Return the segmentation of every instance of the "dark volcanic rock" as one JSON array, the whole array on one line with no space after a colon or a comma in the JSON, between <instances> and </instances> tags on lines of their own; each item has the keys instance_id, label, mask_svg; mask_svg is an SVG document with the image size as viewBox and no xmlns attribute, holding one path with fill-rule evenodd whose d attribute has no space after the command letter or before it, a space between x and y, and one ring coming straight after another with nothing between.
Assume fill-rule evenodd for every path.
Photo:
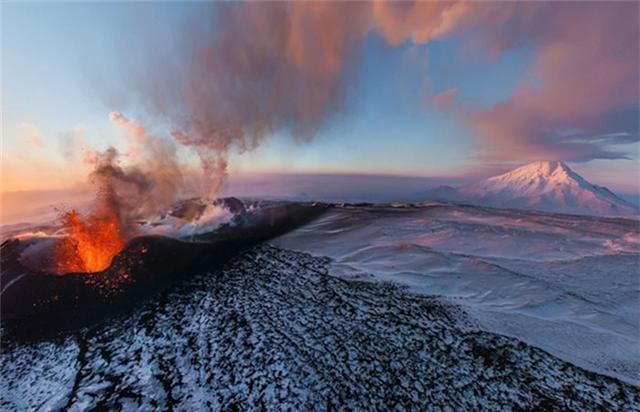
<instances>
[{"instance_id":1,"label":"dark volcanic rock","mask_svg":"<svg viewBox=\"0 0 640 412\"><path fill-rule=\"evenodd\" d=\"M347 281L330 276L328 260L262 245L235 258L214 276L207 272L193 277L130 314L61 339L28 344L15 342L3 346L0 382L0 410L60 409L94 410L392 410L639 410L639 389L614 379L585 371L515 339L479 331L458 307L430 297L414 295L392 285Z\"/></svg>"},{"instance_id":2,"label":"dark volcanic rock","mask_svg":"<svg viewBox=\"0 0 640 412\"><path fill-rule=\"evenodd\" d=\"M213 233L191 237L189 241L158 236L142 236L131 239L120 253L114 257L111 265L103 271L89 274L77 273L58 275L36 270L24 264L20 258L22 250L40 240L8 240L2 244L0 277L2 288L0 303L5 336L28 337L37 337L93 323L109 315L123 311L170 285L206 268L212 270L247 248L286 232L316 217L324 211L326 207L295 204L283 204L262 209L244 218L242 223L225 226Z\"/></svg>"}]
</instances>

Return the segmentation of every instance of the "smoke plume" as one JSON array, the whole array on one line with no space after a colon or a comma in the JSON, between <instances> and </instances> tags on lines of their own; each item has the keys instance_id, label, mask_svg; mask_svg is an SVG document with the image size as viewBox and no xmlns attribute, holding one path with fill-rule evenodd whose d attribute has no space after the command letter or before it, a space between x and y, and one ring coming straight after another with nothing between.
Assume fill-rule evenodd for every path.
<instances>
[{"instance_id":1,"label":"smoke plume","mask_svg":"<svg viewBox=\"0 0 640 412\"><path fill-rule=\"evenodd\" d=\"M181 168L177 160L175 143L168 139L151 136L144 127L120 113L112 111L109 115L111 122L125 131L129 143L126 153L121 153L112 146L102 152L90 151L85 154L85 162L92 166L93 170L90 175L90 180L97 188L97 200L92 211L94 215L115 215L123 230L128 232L135 231L134 221L155 214L165 212L178 197L182 179Z\"/></svg>"},{"instance_id":2,"label":"smoke plume","mask_svg":"<svg viewBox=\"0 0 640 412\"><path fill-rule=\"evenodd\" d=\"M408 40L425 43L431 37L448 33L466 10L466 6L450 3L419 2L394 4L383 2L248 2L244 3L215 3L210 21L202 26L190 26L179 49L180 64L168 64L142 71L146 74L135 86L148 110L169 122L176 142L194 149L200 159L207 183L205 194L214 197L219 190L226 174L228 153L232 149L242 151L254 149L268 133L284 130L301 139L310 139L328 118L342 111L346 105L349 75L358 63L358 55L365 36L373 30L378 30L392 45Z\"/></svg>"},{"instance_id":3,"label":"smoke plume","mask_svg":"<svg viewBox=\"0 0 640 412\"><path fill-rule=\"evenodd\" d=\"M391 47L408 42L419 44L454 34L464 36L470 46L485 48L492 56L526 43L534 45L537 53L533 67L510 99L489 109L455 107L458 91L435 97L431 105L454 111L471 126L488 157L505 158L517 153L566 159L612 157L597 140L570 140L554 132L590 128L597 119L638 98L637 81L638 62L637 48L626 46L637 40L637 4L581 4L478 2L386 2L255 2L210 4L211 16L205 23L191 24L168 59L151 58L143 60L155 64L140 71L145 74L132 87L147 110L170 124L175 141L194 150L200 160L207 184L203 194L214 197L220 189L226 174L229 152L251 150L268 134L283 130L303 139L311 138L327 119L345 109L347 92L352 86L349 76L359 64L358 55L366 36L372 33L382 37ZM527 79L539 81L533 86Z\"/></svg>"},{"instance_id":4,"label":"smoke plume","mask_svg":"<svg viewBox=\"0 0 640 412\"><path fill-rule=\"evenodd\" d=\"M130 197L129 202L133 204L127 209L139 216L152 213L165 211L176 199L182 182L181 168L177 158L175 145L171 140L150 135L144 127L120 113L112 111L109 115L112 122L124 130L130 139L126 155L131 165L128 169L107 168L111 171L118 171L113 176L115 184L121 192L130 192L125 195Z\"/></svg>"}]
</instances>

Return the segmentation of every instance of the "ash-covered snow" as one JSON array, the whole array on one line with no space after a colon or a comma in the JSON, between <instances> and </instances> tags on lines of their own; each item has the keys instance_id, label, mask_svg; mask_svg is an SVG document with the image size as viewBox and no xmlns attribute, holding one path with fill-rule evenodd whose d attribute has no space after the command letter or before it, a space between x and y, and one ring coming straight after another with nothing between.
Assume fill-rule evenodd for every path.
<instances>
[{"instance_id":1,"label":"ash-covered snow","mask_svg":"<svg viewBox=\"0 0 640 412\"><path fill-rule=\"evenodd\" d=\"M271 242L276 246L298 250L332 258L332 274L348 278L393 282L409 286L413 292L447 297L463 307L483 329L518 338L584 368L618 378L638 385L640 373L640 234L638 222L634 220L565 215L429 203L417 206L389 207L347 207L334 209L320 219Z\"/></svg>"},{"instance_id":2,"label":"ash-covered snow","mask_svg":"<svg viewBox=\"0 0 640 412\"><path fill-rule=\"evenodd\" d=\"M1 359L0 406L2 410L218 410L514 410L639 410L640 404L638 388L618 380L581 369L521 341L483 331L459 307L440 298L418 295L391 284L348 280L333 276L329 259L263 245L231 261L221 272L199 275L130 313L58 340L35 343L4 342Z\"/></svg>"}]
</instances>

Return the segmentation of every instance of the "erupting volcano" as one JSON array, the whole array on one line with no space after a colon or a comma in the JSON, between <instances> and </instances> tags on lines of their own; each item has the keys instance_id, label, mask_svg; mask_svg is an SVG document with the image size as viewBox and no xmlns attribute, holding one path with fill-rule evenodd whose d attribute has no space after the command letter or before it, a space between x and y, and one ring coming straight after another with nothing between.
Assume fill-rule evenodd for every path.
<instances>
[{"instance_id":1,"label":"erupting volcano","mask_svg":"<svg viewBox=\"0 0 640 412\"><path fill-rule=\"evenodd\" d=\"M59 241L54 251L54 268L57 274L63 274L71 272L84 272L89 273L96 272L106 269L110 264L113 258L124 246L127 239L122 230L122 222L118 209L112 205L106 198L99 203L100 208L84 218L75 210L66 213L62 218L62 223L69 233Z\"/></svg>"},{"instance_id":2,"label":"erupting volcano","mask_svg":"<svg viewBox=\"0 0 640 412\"><path fill-rule=\"evenodd\" d=\"M150 188L149 178L137 170L126 171L117 164L118 152L111 148L94 158L95 168L91 175L91 180L98 188L95 202L90 213L86 217L74 209L64 213L61 219L61 228L64 234L55 247L52 256L53 261L52 270L61 275L74 272L92 273L104 270L110 265L114 256L123 249L126 242L135 232L130 223L133 211L131 206L124 197L132 197L130 192L140 193Z\"/></svg>"},{"instance_id":3,"label":"erupting volcano","mask_svg":"<svg viewBox=\"0 0 640 412\"><path fill-rule=\"evenodd\" d=\"M0 411L327 410L603 410L640 411L640 90L640 2L520 2L455 0L275 1L240 0L185 2L3 2L1 8L2 41L0 191Z\"/></svg>"}]
</instances>

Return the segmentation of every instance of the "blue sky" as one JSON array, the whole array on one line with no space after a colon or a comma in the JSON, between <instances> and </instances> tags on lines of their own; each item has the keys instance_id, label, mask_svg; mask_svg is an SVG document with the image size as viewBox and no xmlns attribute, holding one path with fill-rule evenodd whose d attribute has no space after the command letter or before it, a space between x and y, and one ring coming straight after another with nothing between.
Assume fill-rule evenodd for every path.
<instances>
[{"instance_id":1,"label":"blue sky","mask_svg":"<svg viewBox=\"0 0 640 412\"><path fill-rule=\"evenodd\" d=\"M171 49L185 23L202 18L202 5L193 3L59 3L2 3L3 190L56 188L74 184L88 171L76 157L72 167L66 148L73 133L82 136L75 141L81 147L104 149L109 145L125 146L125 138L109 121L108 112L119 111L141 122L154 133L169 135L164 121L145 111L119 92L108 93L127 82L131 61L140 57L139 48L152 47ZM332 116L310 142L296 140L283 131L267 136L261 146L252 153L231 155L231 172L350 173L391 174L425 176L451 176L487 173L497 167L478 157L479 143L471 127L446 109L427 104L429 96L457 88L456 102L478 108L487 108L508 100L523 79L535 56L535 46L527 42L493 57L481 50L463 47L468 38L455 35L421 44L408 42L392 47L373 30L363 40L361 61L350 85L347 109ZM633 160L599 160L576 165L576 169L588 178L626 192L632 191L637 179L637 161ZM628 149L637 154L637 142Z\"/></svg>"}]
</instances>

